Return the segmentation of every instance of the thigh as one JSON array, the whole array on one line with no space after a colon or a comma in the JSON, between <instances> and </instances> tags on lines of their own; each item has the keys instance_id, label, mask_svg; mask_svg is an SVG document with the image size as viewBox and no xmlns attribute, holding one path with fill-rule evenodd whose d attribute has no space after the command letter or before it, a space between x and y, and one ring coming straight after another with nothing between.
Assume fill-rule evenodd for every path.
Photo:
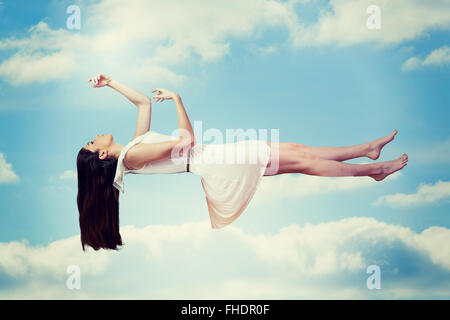
<instances>
[{"instance_id":1,"label":"thigh","mask_svg":"<svg viewBox=\"0 0 450 320\"><path fill-rule=\"evenodd\" d=\"M303 154L307 155L302 149L300 144L288 142L284 142L276 143L267 142L267 143L271 149L271 156L264 175L267 176L282 174L287 173L299 173L301 159Z\"/></svg>"}]
</instances>

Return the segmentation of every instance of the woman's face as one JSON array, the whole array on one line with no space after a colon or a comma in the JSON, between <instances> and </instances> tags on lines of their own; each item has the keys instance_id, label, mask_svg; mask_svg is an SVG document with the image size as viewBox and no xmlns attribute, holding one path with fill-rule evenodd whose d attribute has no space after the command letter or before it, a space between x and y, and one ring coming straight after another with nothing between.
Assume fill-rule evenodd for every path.
<instances>
[{"instance_id":1,"label":"woman's face","mask_svg":"<svg viewBox=\"0 0 450 320\"><path fill-rule=\"evenodd\" d=\"M105 134L101 135L96 135L94 139L86 144L84 148L93 152L98 151L104 150L108 150L113 143L113 136L110 134Z\"/></svg>"}]
</instances>

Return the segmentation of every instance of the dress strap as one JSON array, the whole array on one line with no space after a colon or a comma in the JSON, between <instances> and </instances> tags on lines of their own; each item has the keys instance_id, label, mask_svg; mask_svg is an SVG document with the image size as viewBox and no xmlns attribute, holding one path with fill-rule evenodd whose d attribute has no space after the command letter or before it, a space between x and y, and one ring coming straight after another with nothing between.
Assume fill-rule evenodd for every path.
<instances>
[{"instance_id":1,"label":"dress strap","mask_svg":"<svg viewBox=\"0 0 450 320\"><path fill-rule=\"evenodd\" d=\"M123 160L125 156L125 155L130 148L136 144L141 142L144 139L145 135L150 134L150 131L138 137L128 143L122 150L118 158L117 162L117 166L115 176L113 181L113 185L120 191L124 194L124 175L130 172L131 170L124 165Z\"/></svg>"}]
</instances>

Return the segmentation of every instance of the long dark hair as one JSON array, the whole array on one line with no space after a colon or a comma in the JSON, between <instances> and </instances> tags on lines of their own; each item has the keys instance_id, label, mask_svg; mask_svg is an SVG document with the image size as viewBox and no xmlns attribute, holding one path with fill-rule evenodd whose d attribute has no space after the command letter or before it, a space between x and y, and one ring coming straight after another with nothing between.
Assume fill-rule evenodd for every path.
<instances>
[{"instance_id":1,"label":"long dark hair","mask_svg":"<svg viewBox=\"0 0 450 320\"><path fill-rule=\"evenodd\" d=\"M99 152L93 152L83 148L79 152L77 158L78 184L77 204L79 213L79 220L81 235L81 240L83 251L85 250L85 245L91 246L94 250L105 249L119 250L118 246L122 246L122 240L119 231L119 190L113 186L113 180L115 176L117 165L117 159L112 157L103 160L99 159Z\"/></svg>"}]
</instances>

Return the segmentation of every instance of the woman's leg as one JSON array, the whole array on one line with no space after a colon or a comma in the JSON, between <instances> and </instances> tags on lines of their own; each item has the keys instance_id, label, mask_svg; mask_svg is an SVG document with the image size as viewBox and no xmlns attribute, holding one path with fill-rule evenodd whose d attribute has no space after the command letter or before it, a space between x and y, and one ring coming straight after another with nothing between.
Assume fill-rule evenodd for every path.
<instances>
[{"instance_id":1,"label":"woman's leg","mask_svg":"<svg viewBox=\"0 0 450 320\"><path fill-rule=\"evenodd\" d=\"M279 143L277 148L277 144L267 143L272 147L271 158L267 166L265 175L275 175L289 173L301 173L311 175L331 177L354 176L369 176L377 181L381 181L387 176L399 170L405 166L409 157L405 154L394 160L368 164L350 164L332 160L324 159L307 152L296 143Z\"/></svg>"},{"instance_id":2,"label":"woman's leg","mask_svg":"<svg viewBox=\"0 0 450 320\"><path fill-rule=\"evenodd\" d=\"M357 145L345 147L312 147L300 144L300 147L304 149L303 151L324 159L340 161L343 161L360 157L367 157L373 160L378 159L381 149L388 143L393 140L398 131L399 130L394 130L393 132L386 136L373 141Z\"/></svg>"}]
</instances>

